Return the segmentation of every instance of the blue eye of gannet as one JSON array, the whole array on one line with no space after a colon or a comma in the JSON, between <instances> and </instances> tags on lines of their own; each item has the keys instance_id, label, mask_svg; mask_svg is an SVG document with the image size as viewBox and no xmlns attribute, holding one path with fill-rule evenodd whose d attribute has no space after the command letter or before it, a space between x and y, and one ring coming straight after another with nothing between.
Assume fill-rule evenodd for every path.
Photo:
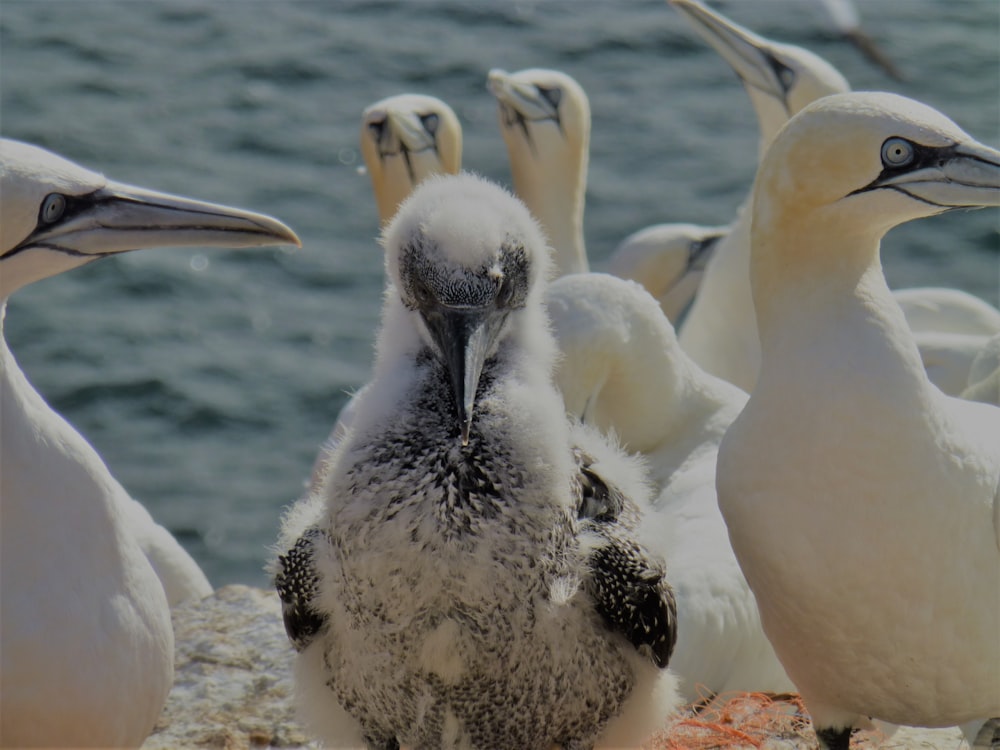
<instances>
[{"instance_id":1,"label":"blue eye of gannet","mask_svg":"<svg viewBox=\"0 0 1000 750\"><path fill-rule=\"evenodd\" d=\"M41 206L39 214L39 224L52 224L59 220L63 215L65 211L67 203L65 196L59 193L50 193L44 200Z\"/></svg>"},{"instance_id":2,"label":"blue eye of gannet","mask_svg":"<svg viewBox=\"0 0 1000 750\"><path fill-rule=\"evenodd\" d=\"M904 166L908 164L913 160L915 153L915 149L913 144L905 139L898 137L890 137L883 144L881 150L881 156L883 164L886 168L891 168Z\"/></svg>"}]
</instances>

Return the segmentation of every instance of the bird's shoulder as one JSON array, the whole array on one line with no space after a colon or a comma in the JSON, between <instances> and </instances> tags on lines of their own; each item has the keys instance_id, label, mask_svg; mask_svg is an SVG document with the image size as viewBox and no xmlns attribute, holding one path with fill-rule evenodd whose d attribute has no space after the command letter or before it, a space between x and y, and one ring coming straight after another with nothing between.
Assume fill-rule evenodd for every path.
<instances>
[{"instance_id":1,"label":"bird's shoulder","mask_svg":"<svg viewBox=\"0 0 1000 750\"><path fill-rule=\"evenodd\" d=\"M640 544L634 535L639 523L640 507L612 478L605 474L586 451L576 448L574 452L578 471L575 479L582 546L585 552L587 573L585 587L597 611L610 629L625 636L639 652L651 659L659 667L666 667L676 642L677 615L674 594L667 581L664 563Z\"/></svg>"}]
</instances>

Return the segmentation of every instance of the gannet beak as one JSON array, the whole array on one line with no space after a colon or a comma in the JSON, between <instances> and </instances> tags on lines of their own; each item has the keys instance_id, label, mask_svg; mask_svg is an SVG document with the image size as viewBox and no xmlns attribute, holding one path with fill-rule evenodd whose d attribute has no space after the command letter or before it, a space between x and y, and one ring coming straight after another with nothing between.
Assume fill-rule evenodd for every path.
<instances>
[{"instance_id":1,"label":"gannet beak","mask_svg":"<svg viewBox=\"0 0 1000 750\"><path fill-rule=\"evenodd\" d=\"M493 307L453 307L437 305L421 312L428 329L443 357L444 363L449 373L458 415L462 446L468 445L477 390L484 363L506 319L506 311Z\"/></svg>"},{"instance_id":2,"label":"gannet beak","mask_svg":"<svg viewBox=\"0 0 1000 750\"><path fill-rule=\"evenodd\" d=\"M912 163L905 168L885 168L875 181L855 193L879 189L892 189L904 193L917 200L948 209L1000 206L1000 151L974 141L967 141L948 147L934 148L916 145L916 154Z\"/></svg>"},{"instance_id":3,"label":"gannet beak","mask_svg":"<svg viewBox=\"0 0 1000 750\"><path fill-rule=\"evenodd\" d=\"M412 152L418 152L429 149L436 150L436 143L433 133L428 128L424 120L415 113L409 112L390 111L387 116L391 123L392 129L399 139L403 147Z\"/></svg>"},{"instance_id":4,"label":"gannet beak","mask_svg":"<svg viewBox=\"0 0 1000 750\"><path fill-rule=\"evenodd\" d=\"M689 20L698 32L731 66L744 83L785 102L787 92L794 80L794 72L778 60L772 51L772 45L766 40L726 19L694 0L667 0Z\"/></svg>"},{"instance_id":5,"label":"gannet beak","mask_svg":"<svg viewBox=\"0 0 1000 750\"><path fill-rule=\"evenodd\" d=\"M239 247L278 244L302 245L292 230L280 221L265 215L109 181L102 188L82 196L51 194L43 207L39 227L15 247L5 253L6 257L31 248L43 247L71 255L96 257L154 246L210 246ZM46 222L44 213L51 210L53 218Z\"/></svg>"},{"instance_id":6,"label":"gannet beak","mask_svg":"<svg viewBox=\"0 0 1000 750\"><path fill-rule=\"evenodd\" d=\"M531 121L544 120L552 120L559 124L559 112L557 104L545 96L536 85L515 80L505 70L493 69L488 73L487 88L498 101L502 108L506 107L520 117Z\"/></svg>"}]
</instances>

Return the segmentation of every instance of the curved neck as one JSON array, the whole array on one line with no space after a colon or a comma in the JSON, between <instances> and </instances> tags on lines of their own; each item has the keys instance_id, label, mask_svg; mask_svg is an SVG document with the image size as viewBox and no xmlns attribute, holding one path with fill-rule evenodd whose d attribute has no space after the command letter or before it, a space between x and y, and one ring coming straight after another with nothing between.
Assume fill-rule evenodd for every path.
<instances>
[{"instance_id":1,"label":"curved neck","mask_svg":"<svg viewBox=\"0 0 1000 750\"><path fill-rule=\"evenodd\" d=\"M587 169L586 146L583 155L567 153L570 149L563 143L560 148L546 151L543 158L537 154L522 154L510 160L515 191L541 225L554 251L554 260L559 275L589 271L589 266L584 242L583 223Z\"/></svg>"},{"instance_id":2,"label":"curved neck","mask_svg":"<svg viewBox=\"0 0 1000 750\"><path fill-rule=\"evenodd\" d=\"M815 210L791 215L755 215L752 236L751 278L763 358L761 377L783 379L783 368L794 377L813 367L819 381L828 387L839 379L864 381L873 384L881 380L893 382L899 392L909 383L929 385L915 342L885 280L879 257L881 233L851 228L850 222L839 220L834 211Z\"/></svg>"}]
</instances>

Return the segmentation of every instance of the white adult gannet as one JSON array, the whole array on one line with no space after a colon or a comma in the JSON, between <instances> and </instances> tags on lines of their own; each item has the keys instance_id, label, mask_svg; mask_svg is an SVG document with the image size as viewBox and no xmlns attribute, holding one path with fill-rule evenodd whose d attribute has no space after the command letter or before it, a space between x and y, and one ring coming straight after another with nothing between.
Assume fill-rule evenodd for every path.
<instances>
[{"instance_id":1,"label":"white adult gannet","mask_svg":"<svg viewBox=\"0 0 1000 750\"><path fill-rule=\"evenodd\" d=\"M677 325L696 294L705 270L718 242L728 232L729 227L711 227L682 223L665 223L648 226L629 235L613 250L608 262L608 271L613 275L638 282L659 302L661 309L671 323Z\"/></svg>"},{"instance_id":2,"label":"white adult gannet","mask_svg":"<svg viewBox=\"0 0 1000 750\"><path fill-rule=\"evenodd\" d=\"M695 0L669 0L732 67L743 82L759 120L761 155L787 120L806 105L826 95L849 91L847 80L827 62L803 48L768 41L735 24ZM692 307L679 333L682 345L702 367L748 390L752 389L759 369L760 351L749 281L749 228L753 197L747 197L728 235L718 243ZM1000 311L967 293L945 288L924 287L895 292L916 339L932 382L954 396L965 386L972 354L986 342L968 337L996 333L1000 322Z\"/></svg>"},{"instance_id":3,"label":"white adult gannet","mask_svg":"<svg viewBox=\"0 0 1000 750\"><path fill-rule=\"evenodd\" d=\"M489 71L487 87L498 101L498 119L507 150L515 193L525 204L542 227L554 251L557 275L587 271L589 267L584 238L583 222L588 164L591 121L589 101L582 87L569 75L555 70L532 68L511 74L499 69Z\"/></svg>"},{"instance_id":4,"label":"white adult gannet","mask_svg":"<svg viewBox=\"0 0 1000 750\"><path fill-rule=\"evenodd\" d=\"M128 496L87 441L47 405L21 372L5 341L0 341L0 563L3 575L0 604L0 745L138 747L153 728L173 679L173 637L165 587L205 588L205 577L176 541ZM255 245L299 242L289 228L268 217L119 184L35 146L2 138L0 154L0 325L9 296L25 285L115 253L158 245Z\"/></svg>"},{"instance_id":5,"label":"white adult gannet","mask_svg":"<svg viewBox=\"0 0 1000 750\"><path fill-rule=\"evenodd\" d=\"M551 260L542 232L525 207L509 193L477 176L463 175L428 178L407 200L383 234L389 277L373 380L360 397L352 425L334 456L323 490L325 510L310 528L285 528L275 577L290 638L299 651L296 668L303 718L333 747L363 741L370 747L578 748L634 746L659 726L676 702L674 678L665 668L673 638L672 600L660 566L633 538L635 516L626 486L641 497L641 475L623 474L620 488L607 481L601 456L610 445L578 445L550 377L556 353L541 299Z\"/></svg>"},{"instance_id":6,"label":"white adult gannet","mask_svg":"<svg viewBox=\"0 0 1000 750\"><path fill-rule=\"evenodd\" d=\"M462 132L460 123L452 108L440 99L422 94L406 93L385 98L368 106L363 112L361 120L360 142L361 150L371 182L382 226L389 222L397 209L417 184L430 175L443 173L456 174L461 168L462 146Z\"/></svg>"},{"instance_id":7,"label":"white adult gannet","mask_svg":"<svg viewBox=\"0 0 1000 750\"><path fill-rule=\"evenodd\" d=\"M360 143L378 209L381 227L387 225L401 204L421 181L434 174L456 174L460 171L462 155L462 131L460 123L452 108L438 98L420 94L407 93L386 98L370 105L362 113ZM308 485L311 491L318 490L323 477L327 460L353 419L356 401L353 396L343 407L327 439L322 443L313 464Z\"/></svg>"},{"instance_id":8,"label":"white adult gannet","mask_svg":"<svg viewBox=\"0 0 1000 750\"><path fill-rule=\"evenodd\" d=\"M743 83L753 105L759 124L758 155L763 156L774 137L789 117L814 100L830 94L849 91L849 84L835 68L805 49L764 39L693 0L669 0L695 29L732 67ZM747 391L753 388L759 368L760 355L749 281L749 236L752 201L752 191L743 203L728 234L719 241L706 269L697 294L679 331L680 344L702 368L737 385Z\"/></svg>"},{"instance_id":9,"label":"white adult gannet","mask_svg":"<svg viewBox=\"0 0 1000 750\"><path fill-rule=\"evenodd\" d=\"M669 667L678 676L682 696L690 703L726 691L783 692L794 689L762 630L754 598L736 560L716 498L715 469L718 446L726 429L745 405L748 396L734 385L703 372L681 349L671 326L654 299L637 284L604 274L590 273L564 276L549 284L546 301L561 355L555 376L568 412L606 433L615 433L623 446L646 457L654 487L653 505L640 521L640 535L647 547L664 557L678 607L678 639Z\"/></svg>"},{"instance_id":10,"label":"white adult gannet","mask_svg":"<svg viewBox=\"0 0 1000 750\"><path fill-rule=\"evenodd\" d=\"M760 377L746 407L721 441L717 477L719 501L736 555L756 597L766 633L809 710L823 745L846 750L852 726L868 716L899 724L938 726L983 721L1000 713L1000 408L946 396L929 382L907 323L883 276L879 256L880 238L894 225L957 208L1000 204L1000 152L978 143L943 115L915 101L883 93L850 93L820 99L793 118L774 141L757 174L753 219L751 275L763 356Z\"/></svg>"}]
</instances>

